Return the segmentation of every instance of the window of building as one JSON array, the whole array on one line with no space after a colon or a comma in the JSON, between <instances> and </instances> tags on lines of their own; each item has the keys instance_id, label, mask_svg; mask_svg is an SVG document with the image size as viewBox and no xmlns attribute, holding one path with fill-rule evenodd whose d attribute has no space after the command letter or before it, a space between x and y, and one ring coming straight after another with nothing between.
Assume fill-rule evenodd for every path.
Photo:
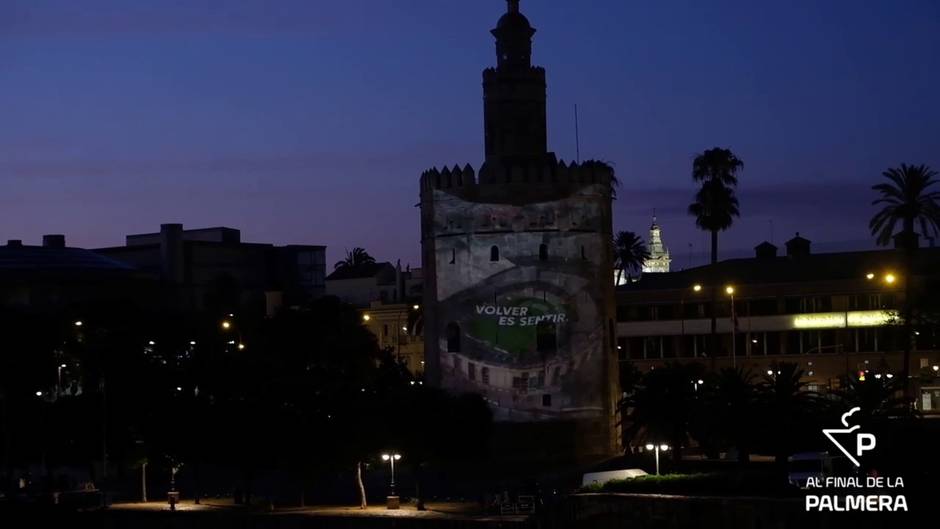
<instances>
[{"instance_id":1,"label":"window of building","mask_svg":"<svg viewBox=\"0 0 940 529\"><path fill-rule=\"evenodd\" d=\"M389 331L388 326L387 324L383 324L383 337L388 337Z\"/></svg>"},{"instance_id":2,"label":"window of building","mask_svg":"<svg viewBox=\"0 0 940 529\"><path fill-rule=\"evenodd\" d=\"M452 255L449 264L455 264L456 260L456 249L452 249Z\"/></svg>"},{"instance_id":3,"label":"window of building","mask_svg":"<svg viewBox=\"0 0 940 529\"><path fill-rule=\"evenodd\" d=\"M484 384L488 385L490 382L490 372L488 367L482 367L481 372L481 382Z\"/></svg>"},{"instance_id":4,"label":"window of building","mask_svg":"<svg viewBox=\"0 0 940 529\"><path fill-rule=\"evenodd\" d=\"M476 368L476 364L472 363L473 362L468 362L468 378L473 381L475 381L477 372Z\"/></svg>"},{"instance_id":5,"label":"window of building","mask_svg":"<svg viewBox=\"0 0 940 529\"><path fill-rule=\"evenodd\" d=\"M582 260L587 260L585 246L582 245L580 249L581 257Z\"/></svg>"},{"instance_id":6,"label":"window of building","mask_svg":"<svg viewBox=\"0 0 940 529\"><path fill-rule=\"evenodd\" d=\"M462 371L462 359L459 357L455 356L454 359L454 370L458 372Z\"/></svg>"},{"instance_id":7,"label":"window of building","mask_svg":"<svg viewBox=\"0 0 940 529\"><path fill-rule=\"evenodd\" d=\"M454 322L452 322L447 325L446 329L447 351L452 353L461 351L461 343L460 328L458 324Z\"/></svg>"},{"instance_id":8,"label":"window of building","mask_svg":"<svg viewBox=\"0 0 940 529\"><path fill-rule=\"evenodd\" d=\"M755 316L764 316L777 314L777 300L774 298L764 298L762 299L753 299L748 301L748 314Z\"/></svg>"},{"instance_id":9,"label":"window of building","mask_svg":"<svg viewBox=\"0 0 940 529\"><path fill-rule=\"evenodd\" d=\"M498 262L500 259L500 252L498 246L493 246L491 247L490 252L490 261L493 262Z\"/></svg>"},{"instance_id":10,"label":"window of building","mask_svg":"<svg viewBox=\"0 0 940 529\"><path fill-rule=\"evenodd\" d=\"M548 246L545 244L541 244L539 247L539 260L542 261L547 261L548 259Z\"/></svg>"},{"instance_id":11,"label":"window of building","mask_svg":"<svg viewBox=\"0 0 940 529\"><path fill-rule=\"evenodd\" d=\"M552 405L552 395L550 394L543 394L542 397L542 406L545 407L551 407Z\"/></svg>"},{"instance_id":12,"label":"window of building","mask_svg":"<svg viewBox=\"0 0 940 529\"><path fill-rule=\"evenodd\" d=\"M552 354L556 352L557 348L556 323L545 321L537 324L536 335L536 348L538 353L544 354Z\"/></svg>"}]
</instances>

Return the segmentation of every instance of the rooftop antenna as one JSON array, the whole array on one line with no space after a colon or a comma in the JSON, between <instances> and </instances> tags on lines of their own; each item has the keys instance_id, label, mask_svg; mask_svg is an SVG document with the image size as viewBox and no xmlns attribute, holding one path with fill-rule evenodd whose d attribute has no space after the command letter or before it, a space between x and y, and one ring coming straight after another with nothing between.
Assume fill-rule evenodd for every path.
<instances>
[{"instance_id":1,"label":"rooftop antenna","mask_svg":"<svg viewBox=\"0 0 940 529\"><path fill-rule=\"evenodd\" d=\"M578 106L576 103L574 106L575 132L576 140L576 162L580 164L580 151L579 128L578 110Z\"/></svg>"}]
</instances>

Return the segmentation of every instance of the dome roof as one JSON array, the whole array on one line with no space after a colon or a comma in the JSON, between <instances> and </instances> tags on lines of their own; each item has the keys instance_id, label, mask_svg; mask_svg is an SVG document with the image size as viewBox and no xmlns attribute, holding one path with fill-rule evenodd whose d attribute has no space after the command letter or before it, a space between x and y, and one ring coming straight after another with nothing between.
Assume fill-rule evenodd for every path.
<instances>
[{"instance_id":1,"label":"dome roof","mask_svg":"<svg viewBox=\"0 0 940 529\"><path fill-rule=\"evenodd\" d=\"M531 30L532 27L528 19L521 12L506 12L499 20L497 24L497 29L502 30Z\"/></svg>"}]
</instances>

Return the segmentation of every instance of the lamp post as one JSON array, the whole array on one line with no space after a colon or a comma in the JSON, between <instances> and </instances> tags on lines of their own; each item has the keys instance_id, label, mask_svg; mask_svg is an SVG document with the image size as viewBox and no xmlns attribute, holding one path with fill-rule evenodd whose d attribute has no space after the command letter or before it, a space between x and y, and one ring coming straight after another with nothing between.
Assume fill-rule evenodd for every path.
<instances>
[{"instance_id":1,"label":"lamp post","mask_svg":"<svg viewBox=\"0 0 940 529\"><path fill-rule=\"evenodd\" d=\"M732 285L728 285L725 290L730 297L731 307L731 326L732 348L732 367L736 369L736 321L734 297L735 289Z\"/></svg>"},{"instance_id":2,"label":"lamp post","mask_svg":"<svg viewBox=\"0 0 940 529\"><path fill-rule=\"evenodd\" d=\"M392 453L390 454L386 453L381 456L384 461L388 461L390 464L391 472L390 489L389 494L387 497L387 509L398 509L400 506L399 498L395 492L395 462L401 459L401 455L397 453Z\"/></svg>"},{"instance_id":3,"label":"lamp post","mask_svg":"<svg viewBox=\"0 0 940 529\"><path fill-rule=\"evenodd\" d=\"M649 451L655 451L655 471L656 475L660 475L660 460L659 456L661 451L665 452L669 450L669 446L665 444L646 444L645 448Z\"/></svg>"},{"instance_id":4,"label":"lamp post","mask_svg":"<svg viewBox=\"0 0 940 529\"><path fill-rule=\"evenodd\" d=\"M56 391L57 397L61 393L62 379L62 369L68 366L62 362L57 369L57 382Z\"/></svg>"}]
</instances>

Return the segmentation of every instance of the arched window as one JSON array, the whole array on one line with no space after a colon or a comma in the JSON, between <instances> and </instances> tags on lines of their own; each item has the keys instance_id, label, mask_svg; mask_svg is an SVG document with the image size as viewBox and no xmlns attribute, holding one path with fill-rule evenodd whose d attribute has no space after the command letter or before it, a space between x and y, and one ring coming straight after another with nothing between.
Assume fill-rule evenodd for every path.
<instances>
[{"instance_id":1,"label":"arched window","mask_svg":"<svg viewBox=\"0 0 940 529\"><path fill-rule=\"evenodd\" d=\"M493 246L491 247L490 252L490 261L492 262L496 262L500 260L500 254L498 246Z\"/></svg>"},{"instance_id":2,"label":"arched window","mask_svg":"<svg viewBox=\"0 0 940 529\"><path fill-rule=\"evenodd\" d=\"M447 350L449 353L460 352L461 346L460 328L458 324L454 322L450 322L446 328Z\"/></svg>"},{"instance_id":3,"label":"arched window","mask_svg":"<svg viewBox=\"0 0 940 529\"><path fill-rule=\"evenodd\" d=\"M538 353L545 354L552 354L556 352L557 348L556 327L555 323L545 321L537 324L536 336L537 340L536 348Z\"/></svg>"},{"instance_id":4,"label":"arched window","mask_svg":"<svg viewBox=\"0 0 940 529\"><path fill-rule=\"evenodd\" d=\"M539 260L543 261L547 261L548 259L548 246L545 244L541 244L539 247Z\"/></svg>"}]
</instances>

